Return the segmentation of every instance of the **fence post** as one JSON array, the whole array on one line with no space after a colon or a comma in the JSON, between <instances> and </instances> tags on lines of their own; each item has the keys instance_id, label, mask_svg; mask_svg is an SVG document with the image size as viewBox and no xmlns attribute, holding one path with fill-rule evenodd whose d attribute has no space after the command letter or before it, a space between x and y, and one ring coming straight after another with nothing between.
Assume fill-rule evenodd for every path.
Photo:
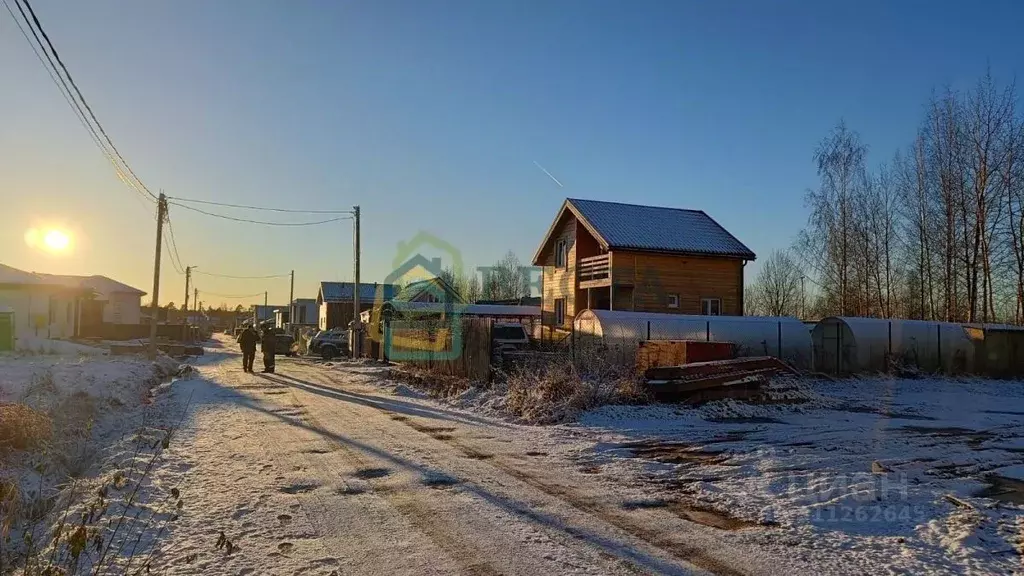
<instances>
[{"instance_id":1,"label":"fence post","mask_svg":"<svg viewBox=\"0 0 1024 576\"><path fill-rule=\"evenodd\" d=\"M782 326L781 321L778 321L777 348L777 354L779 359L782 359Z\"/></svg>"},{"instance_id":2,"label":"fence post","mask_svg":"<svg viewBox=\"0 0 1024 576\"><path fill-rule=\"evenodd\" d=\"M888 366L888 370L891 375L893 366L892 353L892 323L889 319L888 326L888 355L887 360Z\"/></svg>"},{"instance_id":3,"label":"fence post","mask_svg":"<svg viewBox=\"0 0 1024 576\"><path fill-rule=\"evenodd\" d=\"M570 340L571 362L574 369L576 365L576 353L575 342L575 321L571 327L570 336Z\"/></svg>"},{"instance_id":4,"label":"fence post","mask_svg":"<svg viewBox=\"0 0 1024 576\"><path fill-rule=\"evenodd\" d=\"M841 324L836 324L836 364L835 362L836 375L839 376L842 372L841 366L842 364L842 356L841 352L842 342L841 343L843 331Z\"/></svg>"},{"instance_id":5,"label":"fence post","mask_svg":"<svg viewBox=\"0 0 1024 576\"><path fill-rule=\"evenodd\" d=\"M710 320L706 320L706 341L710 343Z\"/></svg>"},{"instance_id":6,"label":"fence post","mask_svg":"<svg viewBox=\"0 0 1024 576\"><path fill-rule=\"evenodd\" d=\"M647 324L647 338L645 338L649 341L651 337L651 323L648 319Z\"/></svg>"},{"instance_id":7,"label":"fence post","mask_svg":"<svg viewBox=\"0 0 1024 576\"><path fill-rule=\"evenodd\" d=\"M937 324L936 328L937 330L937 359L938 367L939 371L944 371L943 366L942 358L941 337L941 324Z\"/></svg>"}]
</instances>

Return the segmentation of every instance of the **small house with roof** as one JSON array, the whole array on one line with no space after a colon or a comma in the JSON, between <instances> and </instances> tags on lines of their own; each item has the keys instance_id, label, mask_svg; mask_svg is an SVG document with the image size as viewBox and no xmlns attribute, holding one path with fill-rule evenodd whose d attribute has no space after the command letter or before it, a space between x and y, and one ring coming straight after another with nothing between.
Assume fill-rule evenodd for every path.
<instances>
[{"instance_id":1,"label":"small house with roof","mask_svg":"<svg viewBox=\"0 0 1024 576\"><path fill-rule=\"evenodd\" d=\"M327 330L334 328L347 328L349 324L354 318L354 282L328 282L321 282L316 301L318 309L318 329ZM370 310L377 301L390 301L396 296L397 288L394 284L360 283L359 289L360 311Z\"/></svg>"},{"instance_id":2,"label":"small house with roof","mask_svg":"<svg viewBox=\"0 0 1024 576\"><path fill-rule=\"evenodd\" d=\"M595 309L702 315L743 315L744 265L757 257L753 252L703 211L568 198L564 201L533 258L533 265L543 267L542 311L544 326L569 329L576 314L586 309Z\"/></svg>"}]
</instances>

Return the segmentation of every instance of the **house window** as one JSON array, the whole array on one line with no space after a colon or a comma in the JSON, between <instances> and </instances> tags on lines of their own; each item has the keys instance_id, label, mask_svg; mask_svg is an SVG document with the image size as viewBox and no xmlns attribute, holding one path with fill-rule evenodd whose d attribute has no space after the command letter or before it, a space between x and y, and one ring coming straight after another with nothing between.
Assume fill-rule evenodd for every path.
<instances>
[{"instance_id":1,"label":"house window","mask_svg":"<svg viewBox=\"0 0 1024 576\"><path fill-rule=\"evenodd\" d=\"M679 294L668 294L667 304L668 308L679 308Z\"/></svg>"},{"instance_id":2,"label":"house window","mask_svg":"<svg viewBox=\"0 0 1024 576\"><path fill-rule=\"evenodd\" d=\"M555 264L556 268L564 268L567 266L568 246L566 240L560 240L556 243L555 260Z\"/></svg>"},{"instance_id":3,"label":"house window","mask_svg":"<svg viewBox=\"0 0 1024 576\"><path fill-rule=\"evenodd\" d=\"M563 325L565 321L566 305L566 301L563 297L559 299L555 299L554 303L555 323L557 325Z\"/></svg>"},{"instance_id":4,"label":"house window","mask_svg":"<svg viewBox=\"0 0 1024 576\"><path fill-rule=\"evenodd\" d=\"M702 315L714 316L721 315L721 298L702 298L701 301Z\"/></svg>"}]
</instances>

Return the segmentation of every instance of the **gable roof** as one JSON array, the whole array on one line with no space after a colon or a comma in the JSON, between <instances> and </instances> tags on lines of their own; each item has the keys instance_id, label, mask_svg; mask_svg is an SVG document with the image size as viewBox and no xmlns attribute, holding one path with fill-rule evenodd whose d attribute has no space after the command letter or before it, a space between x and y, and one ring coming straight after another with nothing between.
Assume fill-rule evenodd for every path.
<instances>
[{"instance_id":1,"label":"gable roof","mask_svg":"<svg viewBox=\"0 0 1024 576\"><path fill-rule=\"evenodd\" d=\"M48 284L38 275L8 266L0 264L0 284Z\"/></svg>"},{"instance_id":2,"label":"gable roof","mask_svg":"<svg viewBox=\"0 0 1024 576\"><path fill-rule=\"evenodd\" d=\"M108 296L114 293L126 293L141 296L146 294L146 292L104 276L100 275L85 276L40 274L38 276L52 280L54 282L70 287L91 289L100 296Z\"/></svg>"},{"instance_id":3,"label":"gable roof","mask_svg":"<svg viewBox=\"0 0 1024 576\"><path fill-rule=\"evenodd\" d=\"M399 298L410 301L428 289L432 286L436 286L452 299L460 303L464 303L464 299L457 289L450 284L444 277L440 276L430 278L410 283L398 294Z\"/></svg>"},{"instance_id":4,"label":"gable roof","mask_svg":"<svg viewBox=\"0 0 1024 576\"><path fill-rule=\"evenodd\" d=\"M581 199L567 198L534 256L533 263L538 266L541 257L552 239L555 229L567 211L573 214L606 250L618 249L683 254L717 256L754 260L757 256L748 248L703 211Z\"/></svg>"},{"instance_id":5,"label":"gable roof","mask_svg":"<svg viewBox=\"0 0 1024 576\"><path fill-rule=\"evenodd\" d=\"M350 282L329 282L325 281L320 283L320 288L317 300L319 302L349 302L353 300L354 287L354 283ZM359 296L361 302L371 302L376 298L378 287L383 287L383 296L384 300L391 300L395 296L397 289L394 284L360 283L360 289Z\"/></svg>"}]
</instances>

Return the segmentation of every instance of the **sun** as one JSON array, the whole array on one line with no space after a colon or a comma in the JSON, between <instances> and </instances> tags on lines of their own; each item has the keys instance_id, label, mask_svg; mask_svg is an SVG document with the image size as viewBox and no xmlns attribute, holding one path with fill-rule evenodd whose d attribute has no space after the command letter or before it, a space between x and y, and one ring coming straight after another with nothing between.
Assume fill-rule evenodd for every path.
<instances>
[{"instance_id":1,"label":"sun","mask_svg":"<svg viewBox=\"0 0 1024 576\"><path fill-rule=\"evenodd\" d=\"M63 231L55 229L51 229L46 232L44 238L44 244L47 249L53 252L63 252L68 249L71 243L71 240L69 235Z\"/></svg>"}]
</instances>

